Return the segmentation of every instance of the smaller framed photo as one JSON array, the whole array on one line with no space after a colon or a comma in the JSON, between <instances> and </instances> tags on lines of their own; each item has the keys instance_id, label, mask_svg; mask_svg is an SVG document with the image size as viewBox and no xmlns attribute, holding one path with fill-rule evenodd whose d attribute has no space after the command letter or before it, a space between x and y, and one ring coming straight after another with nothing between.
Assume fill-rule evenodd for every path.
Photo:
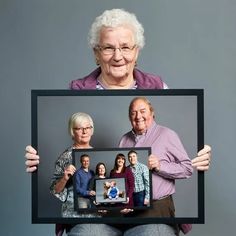
<instances>
[{"instance_id":1,"label":"smaller framed photo","mask_svg":"<svg viewBox=\"0 0 236 236\"><path fill-rule=\"evenodd\" d=\"M113 212L118 212L126 208L138 210L141 209L146 209L150 208L152 201L152 183L151 172L147 167L147 161L148 157L151 153L151 147L140 147L138 148L104 148L82 149L74 149L72 152L72 162L76 169L73 179L74 206L74 210L80 213L97 213L101 210L104 210L110 213ZM140 206L136 204L134 200L135 182L137 177L135 176L131 167L131 163L129 162L128 155L132 151L136 151L139 165L145 166L147 170L146 176L142 176L146 178L144 195L149 197L149 204ZM118 164L122 159L123 167L120 172L115 170L119 164Z\"/></svg>"},{"instance_id":2,"label":"smaller framed photo","mask_svg":"<svg viewBox=\"0 0 236 236\"><path fill-rule=\"evenodd\" d=\"M103 206L112 207L116 207L118 203L124 203L124 205L127 201L127 194L125 182L125 178L107 178L103 179L96 179L95 182L95 187L96 195L94 204Z\"/></svg>"}]
</instances>

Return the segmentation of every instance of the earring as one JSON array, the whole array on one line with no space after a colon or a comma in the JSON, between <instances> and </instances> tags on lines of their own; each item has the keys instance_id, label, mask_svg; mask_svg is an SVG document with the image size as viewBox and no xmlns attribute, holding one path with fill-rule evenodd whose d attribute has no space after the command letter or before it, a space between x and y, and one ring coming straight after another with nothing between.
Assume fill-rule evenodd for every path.
<instances>
[{"instance_id":1,"label":"earring","mask_svg":"<svg viewBox=\"0 0 236 236\"><path fill-rule=\"evenodd\" d=\"M99 60L98 58L95 59L96 65L100 65Z\"/></svg>"}]
</instances>

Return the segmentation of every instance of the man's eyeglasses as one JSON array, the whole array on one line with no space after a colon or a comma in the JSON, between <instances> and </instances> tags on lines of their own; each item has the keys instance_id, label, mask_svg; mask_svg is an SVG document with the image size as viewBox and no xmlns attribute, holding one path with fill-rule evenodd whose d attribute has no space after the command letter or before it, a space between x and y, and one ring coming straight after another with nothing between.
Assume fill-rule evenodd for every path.
<instances>
[{"instance_id":1,"label":"man's eyeglasses","mask_svg":"<svg viewBox=\"0 0 236 236\"><path fill-rule=\"evenodd\" d=\"M103 53L105 55L114 55L115 51L118 49L122 54L123 55L130 55L132 51L136 48L136 45L130 46L123 46L118 48L110 46L99 46L99 44L96 48L100 50L102 54Z\"/></svg>"},{"instance_id":2,"label":"man's eyeglasses","mask_svg":"<svg viewBox=\"0 0 236 236\"><path fill-rule=\"evenodd\" d=\"M81 132L85 132L86 130L86 132L91 130L93 127L91 126L87 126L89 127L78 127L72 128L75 130Z\"/></svg>"}]
</instances>

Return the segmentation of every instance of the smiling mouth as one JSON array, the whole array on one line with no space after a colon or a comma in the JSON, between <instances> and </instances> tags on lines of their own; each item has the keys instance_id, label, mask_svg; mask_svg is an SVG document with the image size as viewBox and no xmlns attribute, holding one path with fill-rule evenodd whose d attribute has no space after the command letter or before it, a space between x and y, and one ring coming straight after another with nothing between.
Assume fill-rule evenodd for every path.
<instances>
[{"instance_id":1,"label":"smiling mouth","mask_svg":"<svg viewBox=\"0 0 236 236\"><path fill-rule=\"evenodd\" d=\"M126 65L112 65L113 67L118 68L125 66Z\"/></svg>"},{"instance_id":2,"label":"smiling mouth","mask_svg":"<svg viewBox=\"0 0 236 236\"><path fill-rule=\"evenodd\" d=\"M143 124L144 122L144 120L140 120L135 122L138 124L139 126L139 124Z\"/></svg>"}]
</instances>

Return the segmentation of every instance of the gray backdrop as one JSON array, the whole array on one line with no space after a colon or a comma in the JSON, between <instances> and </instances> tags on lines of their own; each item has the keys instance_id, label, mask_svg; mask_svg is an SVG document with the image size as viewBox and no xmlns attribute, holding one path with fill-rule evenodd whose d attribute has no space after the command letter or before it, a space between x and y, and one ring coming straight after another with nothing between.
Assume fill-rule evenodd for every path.
<instances>
[{"instance_id":1,"label":"gray backdrop","mask_svg":"<svg viewBox=\"0 0 236 236\"><path fill-rule=\"evenodd\" d=\"M54 235L54 225L31 225L31 177L25 172L24 157L24 147L30 143L31 137L30 117L31 113L30 104L30 89L66 89L70 80L86 75L96 66L91 52L87 46L87 32L94 18L104 10L116 7L121 7L136 13L145 28L146 45L140 55L138 62L139 68L152 73L159 74L171 88L205 88L205 142L211 144L213 151L213 158L210 171L206 175L205 197L206 201L206 225L194 225L190 236L204 235L209 236L234 235L236 213L234 173L236 163L233 148L236 138L235 114L236 100L236 71L235 67L236 55L236 2L232 0L150 0L146 1L140 0L109 0L85 0L67 0L0 0L0 74L1 84L0 89L1 125L1 176L0 180L1 192L1 235Z\"/></svg>"}]
</instances>

